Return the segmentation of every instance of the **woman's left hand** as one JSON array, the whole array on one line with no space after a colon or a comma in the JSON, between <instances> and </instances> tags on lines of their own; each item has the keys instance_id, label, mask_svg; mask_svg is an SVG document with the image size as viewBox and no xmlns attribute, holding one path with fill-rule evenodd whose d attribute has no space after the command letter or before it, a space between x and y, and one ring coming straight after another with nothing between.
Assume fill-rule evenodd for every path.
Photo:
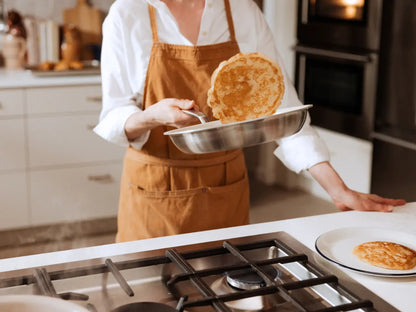
<instances>
[{"instance_id":1,"label":"woman's left hand","mask_svg":"<svg viewBox=\"0 0 416 312\"><path fill-rule=\"evenodd\" d=\"M346 189L340 194L333 198L336 207L342 211L354 210L363 211L373 211L388 212L392 212L395 206L400 206L406 204L406 201L402 199L396 199L384 198L374 194L361 193L350 189Z\"/></svg>"},{"instance_id":2,"label":"woman's left hand","mask_svg":"<svg viewBox=\"0 0 416 312\"><path fill-rule=\"evenodd\" d=\"M370 211L391 212L395 206L400 206L406 204L406 201L402 199L394 199L384 198L374 194L368 194L355 191L347 187L341 178L329 163L330 162L321 162L308 169L315 180L329 193L337 208L343 211L353 210L364 211Z\"/></svg>"}]
</instances>

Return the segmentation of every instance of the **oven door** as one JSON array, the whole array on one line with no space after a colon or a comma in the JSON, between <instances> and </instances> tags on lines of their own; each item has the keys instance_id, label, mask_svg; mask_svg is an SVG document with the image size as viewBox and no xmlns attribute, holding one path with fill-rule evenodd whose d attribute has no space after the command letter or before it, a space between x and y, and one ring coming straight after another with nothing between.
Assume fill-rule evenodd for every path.
<instances>
[{"instance_id":1,"label":"oven door","mask_svg":"<svg viewBox=\"0 0 416 312\"><path fill-rule=\"evenodd\" d=\"M355 54L314 48L303 46L296 46L296 85L300 99L305 103L315 105L310 111L313 124L328 129L364 139L369 139L373 126L377 81L377 69L378 59L376 54Z\"/></svg>"},{"instance_id":2,"label":"oven door","mask_svg":"<svg viewBox=\"0 0 416 312\"><path fill-rule=\"evenodd\" d=\"M375 50L379 50L380 35L382 19L382 0L299 0L298 15L298 39L302 44L315 45L325 45L352 48Z\"/></svg>"}]
</instances>

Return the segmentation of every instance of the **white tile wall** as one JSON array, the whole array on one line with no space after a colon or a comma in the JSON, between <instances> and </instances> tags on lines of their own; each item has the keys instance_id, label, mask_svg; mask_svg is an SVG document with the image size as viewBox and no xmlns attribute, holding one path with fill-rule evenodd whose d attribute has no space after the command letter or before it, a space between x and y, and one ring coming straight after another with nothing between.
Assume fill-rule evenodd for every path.
<instances>
[{"instance_id":1,"label":"white tile wall","mask_svg":"<svg viewBox=\"0 0 416 312\"><path fill-rule=\"evenodd\" d=\"M31 15L43 19L51 19L56 21L62 24L62 10L76 6L77 0L4 0L5 5L7 10L14 9L23 15ZM92 0L88 2L93 6L100 9L106 13L111 5L115 0Z\"/></svg>"}]
</instances>

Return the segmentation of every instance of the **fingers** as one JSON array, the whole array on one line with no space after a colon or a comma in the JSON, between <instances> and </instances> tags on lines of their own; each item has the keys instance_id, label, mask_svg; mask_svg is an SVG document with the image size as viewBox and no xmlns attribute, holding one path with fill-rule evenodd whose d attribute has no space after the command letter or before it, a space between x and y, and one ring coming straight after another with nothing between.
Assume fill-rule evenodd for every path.
<instances>
[{"instance_id":1,"label":"fingers","mask_svg":"<svg viewBox=\"0 0 416 312\"><path fill-rule=\"evenodd\" d=\"M401 206L406 204L406 201L402 199L398 199L384 198L379 196L375 194L369 194L368 197L372 200L378 203L383 204L394 206Z\"/></svg>"},{"instance_id":2,"label":"fingers","mask_svg":"<svg viewBox=\"0 0 416 312\"><path fill-rule=\"evenodd\" d=\"M402 206L406 204L406 202L404 199L400 199L386 198L379 196L375 194L368 194L369 198L370 198L376 202L381 204L385 204L395 206Z\"/></svg>"},{"instance_id":3,"label":"fingers","mask_svg":"<svg viewBox=\"0 0 416 312\"><path fill-rule=\"evenodd\" d=\"M195 108L197 107L195 103L195 101L191 100L186 100L180 99L182 100L176 100L174 104L175 105L179 108L182 109L190 109Z\"/></svg>"}]
</instances>

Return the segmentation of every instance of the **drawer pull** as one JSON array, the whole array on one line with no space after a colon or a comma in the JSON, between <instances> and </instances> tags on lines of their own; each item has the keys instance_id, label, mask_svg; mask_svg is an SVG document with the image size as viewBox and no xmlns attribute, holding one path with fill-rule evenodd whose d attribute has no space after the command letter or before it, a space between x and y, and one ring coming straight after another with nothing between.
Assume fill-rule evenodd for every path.
<instances>
[{"instance_id":1,"label":"drawer pull","mask_svg":"<svg viewBox=\"0 0 416 312\"><path fill-rule=\"evenodd\" d=\"M93 124L87 124L86 126L87 130L93 131L92 130L98 125Z\"/></svg>"},{"instance_id":2,"label":"drawer pull","mask_svg":"<svg viewBox=\"0 0 416 312\"><path fill-rule=\"evenodd\" d=\"M113 176L112 178L111 174L106 174L102 175L89 175L87 180L99 183L107 184L108 183L113 183L114 181Z\"/></svg>"},{"instance_id":3,"label":"drawer pull","mask_svg":"<svg viewBox=\"0 0 416 312\"><path fill-rule=\"evenodd\" d=\"M89 102L95 102L99 103L97 102L101 103L102 101L102 97L100 96L90 96L85 99Z\"/></svg>"}]
</instances>

